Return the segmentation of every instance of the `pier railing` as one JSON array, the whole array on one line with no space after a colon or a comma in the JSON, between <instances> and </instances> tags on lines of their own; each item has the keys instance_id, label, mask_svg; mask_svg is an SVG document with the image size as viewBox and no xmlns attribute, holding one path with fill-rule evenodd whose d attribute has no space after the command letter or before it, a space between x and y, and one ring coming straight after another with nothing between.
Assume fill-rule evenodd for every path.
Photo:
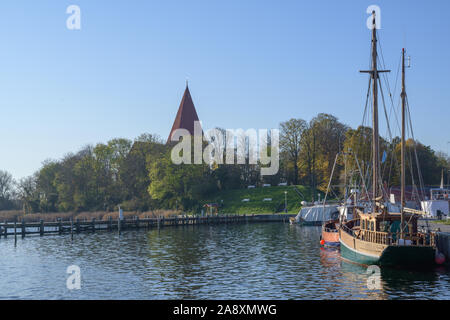
<instances>
[{"instance_id":1,"label":"pier railing","mask_svg":"<svg viewBox=\"0 0 450 320\"><path fill-rule=\"evenodd\" d=\"M143 218L136 217L132 219L114 220L111 217L107 220L83 220L78 219L66 221L59 220L52 222L45 222L42 220L39 222L31 222L19 221L11 222L5 221L0 224L0 237L17 236L23 237L34 234L42 236L46 234L77 234L82 232L115 231L121 232L125 230L158 228L174 226L183 226L209 224L251 223L254 222L289 222L290 215L285 214L263 215L256 215L217 215L195 216L179 216L171 217Z\"/></svg>"}]
</instances>

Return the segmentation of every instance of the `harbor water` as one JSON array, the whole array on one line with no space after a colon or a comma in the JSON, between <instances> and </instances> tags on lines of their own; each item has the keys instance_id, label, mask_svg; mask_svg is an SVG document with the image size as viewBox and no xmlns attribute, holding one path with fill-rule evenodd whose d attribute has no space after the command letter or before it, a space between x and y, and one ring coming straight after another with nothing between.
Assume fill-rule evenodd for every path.
<instances>
[{"instance_id":1,"label":"harbor water","mask_svg":"<svg viewBox=\"0 0 450 320\"><path fill-rule=\"evenodd\" d=\"M246 223L222 225L204 225L133 231L126 231L119 236L116 232L83 233L75 235L72 242L70 235L19 238L15 244L14 237L0 238L0 299L450 299L450 271L443 267L428 271L413 271L381 269L379 284L374 288L368 285L369 274L366 267L345 262L340 257L339 250L323 249L320 245L320 227L310 227L290 225L286 223ZM68 266L79 266L81 288L70 290L67 285L67 279L71 276L67 272Z\"/></svg>"}]
</instances>

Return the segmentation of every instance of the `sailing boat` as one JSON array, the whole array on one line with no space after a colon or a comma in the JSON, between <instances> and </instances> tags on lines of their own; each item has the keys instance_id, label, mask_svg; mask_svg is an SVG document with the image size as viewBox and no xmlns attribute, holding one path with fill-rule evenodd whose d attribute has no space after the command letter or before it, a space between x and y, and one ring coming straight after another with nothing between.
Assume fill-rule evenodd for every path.
<instances>
[{"instance_id":1,"label":"sailing boat","mask_svg":"<svg viewBox=\"0 0 450 320\"><path fill-rule=\"evenodd\" d=\"M328 196L333 178L336 165L339 156L343 156L345 172L344 175L344 197L341 205L337 206L339 214L336 218L325 222L322 225L321 238L320 245L327 247L336 247L340 246L339 235L339 229L341 224L348 220L352 219L357 209L364 210L364 206L362 204L361 199L358 199L359 190L355 187L350 190L350 197L348 192L349 187L347 184L347 156L353 156L359 168L359 164L357 156L350 149L349 152L339 152L336 156L333 166L327 189L324 200L325 205ZM363 178L362 183L364 184Z\"/></svg>"},{"instance_id":2,"label":"sailing boat","mask_svg":"<svg viewBox=\"0 0 450 320\"><path fill-rule=\"evenodd\" d=\"M339 230L339 235L342 258L365 265L377 264L382 266L403 267L424 267L433 265L435 261L435 235L431 233L424 233L418 232L417 220L423 212L411 209L405 207L405 114L406 102L405 79L405 51L402 49L402 127L401 150L401 208L400 213L389 212L388 207L382 202L381 184L379 183L380 171L378 115L378 84L379 74L389 70L377 70L377 39L375 17L375 10L373 14L372 45L372 69L368 71L360 71L371 74L373 107L372 128L372 204L372 209L369 213L357 209L357 217L342 224Z\"/></svg>"}]
</instances>

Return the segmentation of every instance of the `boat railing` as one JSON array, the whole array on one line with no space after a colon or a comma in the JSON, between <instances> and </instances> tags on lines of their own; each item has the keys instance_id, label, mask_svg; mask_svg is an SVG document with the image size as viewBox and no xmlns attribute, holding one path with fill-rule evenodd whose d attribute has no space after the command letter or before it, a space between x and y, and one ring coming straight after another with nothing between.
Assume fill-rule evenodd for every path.
<instances>
[{"instance_id":1,"label":"boat railing","mask_svg":"<svg viewBox=\"0 0 450 320\"><path fill-rule=\"evenodd\" d=\"M358 235L358 238L363 241L367 241L369 242L387 245L391 245L393 243L393 239L389 233L377 231L363 230L361 230Z\"/></svg>"},{"instance_id":2,"label":"boat railing","mask_svg":"<svg viewBox=\"0 0 450 320\"><path fill-rule=\"evenodd\" d=\"M336 233L340 231L337 229L333 229L324 227L323 229L325 232L332 233Z\"/></svg>"},{"instance_id":3,"label":"boat railing","mask_svg":"<svg viewBox=\"0 0 450 320\"><path fill-rule=\"evenodd\" d=\"M365 230L361 230L360 239L364 241L368 241L374 243L382 244L387 245L400 245L401 234L400 232L394 233L381 232L375 231ZM403 236L404 241L409 241L408 245L419 246L434 246L435 240L433 234L409 233L405 233Z\"/></svg>"},{"instance_id":4,"label":"boat railing","mask_svg":"<svg viewBox=\"0 0 450 320\"><path fill-rule=\"evenodd\" d=\"M342 224L341 227L342 230L353 237L355 237L355 231L351 228L346 225L348 224Z\"/></svg>"},{"instance_id":5,"label":"boat railing","mask_svg":"<svg viewBox=\"0 0 450 320\"><path fill-rule=\"evenodd\" d=\"M330 233L338 233L340 228L336 227L336 220L326 221L322 226L322 230L325 232ZM329 227L332 226L334 227Z\"/></svg>"},{"instance_id":6,"label":"boat railing","mask_svg":"<svg viewBox=\"0 0 450 320\"><path fill-rule=\"evenodd\" d=\"M350 228L345 224L341 226L341 229L353 237L363 241L380 244L387 245L400 245L399 239L401 239L401 235L400 232L394 233L375 231L360 229L356 229ZM410 245L417 246L435 246L436 241L436 237L434 233L406 233L403 235L403 239L410 242L409 246Z\"/></svg>"}]
</instances>

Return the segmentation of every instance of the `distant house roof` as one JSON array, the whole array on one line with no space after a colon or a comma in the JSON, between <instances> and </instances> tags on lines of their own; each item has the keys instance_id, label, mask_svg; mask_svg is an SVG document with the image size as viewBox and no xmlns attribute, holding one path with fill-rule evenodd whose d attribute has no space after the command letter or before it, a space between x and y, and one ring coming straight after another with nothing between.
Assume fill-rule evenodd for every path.
<instances>
[{"instance_id":1,"label":"distant house roof","mask_svg":"<svg viewBox=\"0 0 450 320\"><path fill-rule=\"evenodd\" d=\"M191 135L194 135L194 122L199 120L189 89L187 84L186 88L182 99L175 119L172 128L168 137L167 144L171 143L171 138L175 130L180 129L184 129L188 130Z\"/></svg>"}]
</instances>

